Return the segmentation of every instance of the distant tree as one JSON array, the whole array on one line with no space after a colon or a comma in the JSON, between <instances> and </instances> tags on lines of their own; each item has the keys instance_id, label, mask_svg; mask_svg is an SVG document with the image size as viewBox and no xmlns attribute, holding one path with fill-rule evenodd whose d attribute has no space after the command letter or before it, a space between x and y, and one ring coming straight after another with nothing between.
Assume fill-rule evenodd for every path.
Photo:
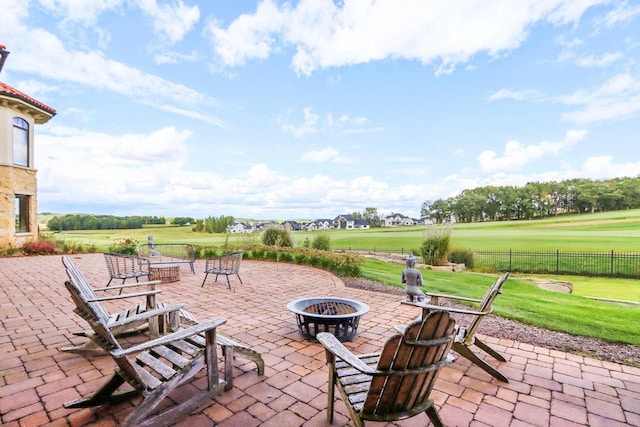
<instances>
[{"instance_id":1,"label":"distant tree","mask_svg":"<svg viewBox=\"0 0 640 427\"><path fill-rule=\"evenodd\" d=\"M571 213L595 212L636 208L640 208L640 176L633 178L628 177L597 181L586 179L574 179L557 182L534 182L521 186L490 186L464 190L458 196L430 201L422 203L421 212L422 217L430 217L438 224L454 219L460 222L468 222L488 220L514 220L540 218Z\"/></svg>"},{"instance_id":2,"label":"distant tree","mask_svg":"<svg viewBox=\"0 0 640 427\"><path fill-rule=\"evenodd\" d=\"M367 207L361 215L361 219L366 220L372 228L381 227L382 225L382 215L378 214L377 208L373 207Z\"/></svg>"},{"instance_id":3,"label":"distant tree","mask_svg":"<svg viewBox=\"0 0 640 427\"><path fill-rule=\"evenodd\" d=\"M189 217L175 217L171 220L171 224L180 226L194 223L195 221L193 218Z\"/></svg>"}]
</instances>

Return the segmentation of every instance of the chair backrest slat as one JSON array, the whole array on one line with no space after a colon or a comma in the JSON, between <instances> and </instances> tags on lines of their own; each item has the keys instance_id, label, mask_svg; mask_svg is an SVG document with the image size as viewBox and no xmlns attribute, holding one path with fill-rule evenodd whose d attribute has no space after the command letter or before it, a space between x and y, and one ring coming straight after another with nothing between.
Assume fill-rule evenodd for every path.
<instances>
[{"instance_id":1,"label":"chair backrest slat","mask_svg":"<svg viewBox=\"0 0 640 427\"><path fill-rule=\"evenodd\" d=\"M76 301L74 294L82 301L82 304L87 313L90 313L94 320L85 319L91 322L98 320L107 323L110 316L100 303L90 301L97 298L93 290L88 283L81 271L79 270L68 256L63 256L62 259L64 265L70 282L71 287L67 286L67 288L74 298L74 301Z\"/></svg>"},{"instance_id":2,"label":"chair backrest slat","mask_svg":"<svg viewBox=\"0 0 640 427\"><path fill-rule=\"evenodd\" d=\"M424 319L415 321L408 326L403 335L395 335L386 342L381 354L377 367L378 371L386 372L387 376L377 376L373 378L362 411L369 414L383 414L408 410L425 401L431 391L437 371L436 367L446 358L453 341L453 331L455 323L448 313L443 311L433 311Z\"/></svg>"}]
</instances>

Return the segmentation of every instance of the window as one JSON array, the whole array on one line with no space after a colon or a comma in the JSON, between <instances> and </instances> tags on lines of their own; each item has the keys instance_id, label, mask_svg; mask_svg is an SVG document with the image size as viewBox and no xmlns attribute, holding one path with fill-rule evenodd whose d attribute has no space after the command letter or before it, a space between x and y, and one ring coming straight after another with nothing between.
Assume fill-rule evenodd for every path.
<instances>
[{"instance_id":1,"label":"window","mask_svg":"<svg viewBox=\"0 0 640 427\"><path fill-rule=\"evenodd\" d=\"M29 166L29 125L27 121L18 117L13 117L13 164L21 166Z\"/></svg>"},{"instance_id":2,"label":"window","mask_svg":"<svg viewBox=\"0 0 640 427\"><path fill-rule=\"evenodd\" d=\"M24 195L15 195L15 228L16 232L22 232L22 233L30 231L29 218L29 208L30 196Z\"/></svg>"}]
</instances>

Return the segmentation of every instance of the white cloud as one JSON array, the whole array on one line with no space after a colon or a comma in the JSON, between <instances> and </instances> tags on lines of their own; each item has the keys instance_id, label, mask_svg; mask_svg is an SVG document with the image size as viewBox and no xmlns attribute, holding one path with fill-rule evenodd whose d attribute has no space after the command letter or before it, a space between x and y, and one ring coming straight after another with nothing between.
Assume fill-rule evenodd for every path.
<instances>
[{"instance_id":1,"label":"white cloud","mask_svg":"<svg viewBox=\"0 0 640 427\"><path fill-rule=\"evenodd\" d=\"M110 91L144 104L175 112L219 126L225 126L223 121L217 117L197 111L218 104L217 100L188 87L145 72L108 58L102 51L85 51L69 49L57 36L41 28L27 25L22 22L28 15L21 1L6 6L17 6L6 13L6 20L0 28L0 40L11 40L10 50L14 50L20 54L11 56L11 70L37 75L55 81L69 82L77 85ZM1 0L6 3L13 0Z\"/></svg>"},{"instance_id":2,"label":"white cloud","mask_svg":"<svg viewBox=\"0 0 640 427\"><path fill-rule=\"evenodd\" d=\"M123 4L123 0L37 0L41 5L47 9L52 11L64 17L64 21L81 22L88 25L94 23L102 12L116 8ZM28 1L23 3L29 4Z\"/></svg>"},{"instance_id":3,"label":"white cloud","mask_svg":"<svg viewBox=\"0 0 640 427\"><path fill-rule=\"evenodd\" d=\"M606 26L611 27L615 26L621 23L626 23L631 21L640 15L640 4L630 4L626 1L622 1L615 9L611 11L605 16L604 21Z\"/></svg>"},{"instance_id":4,"label":"white cloud","mask_svg":"<svg viewBox=\"0 0 640 427\"><path fill-rule=\"evenodd\" d=\"M563 141L552 142L544 141L539 144L527 146L515 140L511 140L506 143L503 155L500 158L494 151L488 150L483 151L477 158L481 170L486 173L492 173L517 170L534 161L538 160L547 155L555 155L572 147L586 136L587 132L583 130L573 130L567 132Z\"/></svg>"},{"instance_id":5,"label":"white cloud","mask_svg":"<svg viewBox=\"0 0 640 427\"><path fill-rule=\"evenodd\" d=\"M36 153L36 164L38 168L39 186L39 203L77 203L79 200L90 205L108 202L116 204L139 203L163 204L170 195L165 193L165 186L170 182L172 174L166 172L181 169L188 150L186 144L191 134L188 130L178 131L172 127L162 128L148 135L140 134L109 135L102 133L81 131L76 129L52 127L48 133L39 133L38 138L38 149Z\"/></svg>"},{"instance_id":6,"label":"white cloud","mask_svg":"<svg viewBox=\"0 0 640 427\"><path fill-rule=\"evenodd\" d=\"M319 115L312 112L312 110L309 106L303 109L304 117L304 122L297 125L285 123L280 126L283 132L291 134L296 138L299 138L308 134L317 133L317 124L319 119Z\"/></svg>"},{"instance_id":7,"label":"white cloud","mask_svg":"<svg viewBox=\"0 0 640 427\"><path fill-rule=\"evenodd\" d=\"M275 48L276 41L272 35L280 31L286 17L271 0L265 0L260 3L254 15L243 14L230 24L227 29L221 28L220 23L214 19L209 20L206 31L211 38L211 44L216 54L220 57L223 64L230 67L244 65L248 59L266 59Z\"/></svg>"},{"instance_id":8,"label":"white cloud","mask_svg":"<svg viewBox=\"0 0 640 427\"><path fill-rule=\"evenodd\" d=\"M572 106L579 106L583 108L566 113L561 116L562 120L581 125L609 121L615 121L627 119L637 116L640 111L640 80L635 75L627 74L617 74L599 86L578 90L570 94L554 96L548 96L536 90L513 91L508 89L501 89L490 96L489 100L513 99L519 101L554 102Z\"/></svg>"},{"instance_id":9,"label":"white cloud","mask_svg":"<svg viewBox=\"0 0 640 427\"><path fill-rule=\"evenodd\" d=\"M312 111L312 108L308 107L303 109L304 119L304 123L296 124L287 123L285 118L281 116L277 119L280 124L283 132L291 134L296 138L300 138L306 135L320 132L321 131L328 132L334 135L348 135L372 133L382 132L385 128L378 126L370 126L367 117L353 117L343 114L336 118L332 113L326 114L322 122L320 115ZM291 114L291 109L287 114Z\"/></svg>"},{"instance_id":10,"label":"white cloud","mask_svg":"<svg viewBox=\"0 0 640 427\"><path fill-rule=\"evenodd\" d=\"M291 63L298 74L309 75L319 68L348 66L391 58L400 58L436 65L436 74L451 74L457 64L468 62L476 55L483 52L492 56L518 48L528 36L529 27L539 22L547 21L557 25L576 23L587 9L607 0L584 0L580 1L554 0L543 2L532 0L514 2L484 1L481 7L471 2L453 2L445 0L426 2L400 2L393 0L335 2L328 0L301 0L294 6L286 2L280 8L271 0L263 0L253 14L244 14L228 25L226 29L217 20L210 20L208 27L214 51L223 67L241 66L251 59L264 59L285 45L296 49Z\"/></svg>"},{"instance_id":11,"label":"white cloud","mask_svg":"<svg viewBox=\"0 0 640 427\"><path fill-rule=\"evenodd\" d=\"M509 89L501 89L488 97L490 101L505 99L511 99L521 101L526 100L533 101L537 101L543 99L544 95L540 91L531 89L529 90L514 91Z\"/></svg>"},{"instance_id":12,"label":"white cloud","mask_svg":"<svg viewBox=\"0 0 640 427\"><path fill-rule=\"evenodd\" d=\"M586 68L590 68L594 67L603 68L607 67L614 63L624 58L623 54L619 52L612 52L606 53L600 56L588 55L579 57L574 54L569 52L566 52L560 55L559 60L562 62L571 61L580 67Z\"/></svg>"},{"instance_id":13,"label":"white cloud","mask_svg":"<svg viewBox=\"0 0 640 427\"><path fill-rule=\"evenodd\" d=\"M608 179L618 177L636 177L640 175L640 161L619 163L614 162L612 156L597 156L588 158L582 165L582 175L587 178L594 179Z\"/></svg>"},{"instance_id":14,"label":"white cloud","mask_svg":"<svg viewBox=\"0 0 640 427\"><path fill-rule=\"evenodd\" d=\"M385 129L382 127L369 126L369 120L365 117L351 117L345 114L341 115L338 119L335 119L332 114L328 114L326 118L326 124L329 131L341 135L360 134L381 132Z\"/></svg>"},{"instance_id":15,"label":"white cloud","mask_svg":"<svg viewBox=\"0 0 640 427\"><path fill-rule=\"evenodd\" d=\"M306 152L301 156L300 160L304 162L317 163L325 163L329 162L343 164L352 163L356 160L350 159L340 155L338 151L330 146L322 150L311 150Z\"/></svg>"},{"instance_id":16,"label":"white cloud","mask_svg":"<svg viewBox=\"0 0 640 427\"><path fill-rule=\"evenodd\" d=\"M312 150L307 152L302 155L300 160L302 161L316 163L324 163L333 160L339 156L339 152L332 147L328 147L322 150Z\"/></svg>"},{"instance_id":17,"label":"white cloud","mask_svg":"<svg viewBox=\"0 0 640 427\"><path fill-rule=\"evenodd\" d=\"M579 90L572 94L559 97L558 100L568 105L582 105L582 109L563 114L562 119L573 123L582 124L621 120L636 116L640 110L640 81L634 76L627 74L618 74L610 79L601 86L589 89Z\"/></svg>"},{"instance_id":18,"label":"white cloud","mask_svg":"<svg viewBox=\"0 0 640 427\"><path fill-rule=\"evenodd\" d=\"M194 62L199 59L199 55L195 52L193 52L186 54L180 52L172 51L163 51L162 53L158 53L154 55L154 62L159 65L166 64L175 64L181 62Z\"/></svg>"},{"instance_id":19,"label":"white cloud","mask_svg":"<svg viewBox=\"0 0 640 427\"><path fill-rule=\"evenodd\" d=\"M199 20L200 16L198 5L186 6L182 0L174 1L170 4L158 4L156 0L137 0L141 9L153 19L153 26L155 31L162 36L162 38L172 45L181 40L187 33L191 31Z\"/></svg>"}]
</instances>

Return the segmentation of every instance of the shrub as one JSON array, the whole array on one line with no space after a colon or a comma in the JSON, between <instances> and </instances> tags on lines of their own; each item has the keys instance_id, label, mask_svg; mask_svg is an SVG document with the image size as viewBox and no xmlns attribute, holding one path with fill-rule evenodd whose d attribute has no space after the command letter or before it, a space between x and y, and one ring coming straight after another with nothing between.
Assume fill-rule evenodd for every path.
<instances>
[{"instance_id":1,"label":"shrub","mask_svg":"<svg viewBox=\"0 0 640 427\"><path fill-rule=\"evenodd\" d=\"M465 267L469 269L474 269L475 260L473 251L466 249L455 249L451 251L449 257L449 261L456 264L465 264Z\"/></svg>"},{"instance_id":2,"label":"shrub","mask_svg":"<svg viewBox=\"0 0 640 427\"><path fill-rule=\"evenodd\" d=\"M263 244L270 246L289 247L293 247L293 241L288 231L283 229L273 228L268 228L264 233L262 239Z\"/></svg>"},{"instance_id":3,"label":"shrub","mask_svg":"<svg viewBox=\"0 0 640 427\"><path fill-rule=\"evenodd\" d=\"M35 241L31 241L24 243L22 247L22 251L26 254L31 255L35 255L54 254L56 251L56 246L54 242L37 240Z\"/></svg>"},{"instance_id":4,"label":"shrub","mask_svg":"<svg viewBox=\"0 0 640 427\"><path fill-rule=\"evenodd\" d=\"M430 226L425 233L425 237L420 250L423 260L425 264L440 266L441 265L446 265L450 248L450 237L452 226L450 223L443 226Z\"/></svg>"},{"instance_id":5,"label":"shrub","mask_svg":"<svg viewBox=\"0 0 640 427\"><path fill-rule=\"evenodd\" d=\"M0 249L0 255L3 256L12 256L19 252L19 249L10 245L8 245L8 247Z\"/></svg>"},{"instance_id":6,"label":"shrub","mask_svg":"<svg viewBox=\"0 0 640 427\"><path fill-rule=\"evenodd\" d=\"M345 253L336 253L307 248L270 247L262 246L251 246L245 248L246 259L265 260L293 263L321 268L331 272L341 277L359 277L361 274L361 265L363 261L361 256Z\"/></svg>"},{"instance_id":7,"label":"shrub","mask_svg":"<svg viewBox=\"0 0 640 427\"><path fill-rule=\"evenodd\" d=\"M113 245L108 247L109 252L122 254L129 255L137 255L137 250L138 242L132 239L126 238L128 239L122 239L118 241Z\"/></svg>"},{"instance_id":8,"label":"shrub","mask_svg":"<svg viewBox=\"0 0 640 427\"><path fill-rule=\"evenodd\" d=\"M320 234L316 236L315 237L311 243L311 247L314 249L326 251L330 251L330 248L331 244L329 235L325 234Z\"/></svg>"},{"instance_id":9,"label":"shrub","mask_svg":"<svg viewBox=\"0 0 640 427\"><path fill-rule=\"evenodd\" d=\"M89 253L96 253L97 249L95 244L90 244L84 245L73 241L69 242L62 240L56 240L55 243L58 251L66 254Z\"/></svg>"}]
</instances>

